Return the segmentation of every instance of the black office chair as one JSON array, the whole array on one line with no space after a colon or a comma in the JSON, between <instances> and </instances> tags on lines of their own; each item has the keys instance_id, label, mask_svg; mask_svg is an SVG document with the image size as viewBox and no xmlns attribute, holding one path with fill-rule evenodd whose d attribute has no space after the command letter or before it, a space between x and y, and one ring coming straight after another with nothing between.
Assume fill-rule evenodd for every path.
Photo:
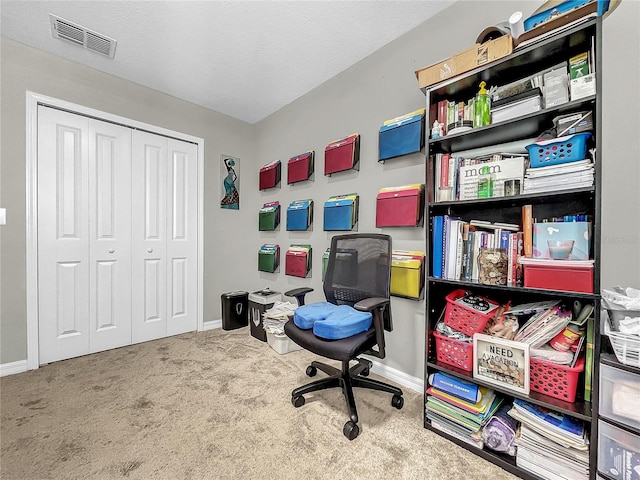
<instances>
[{"instance_id":1,"label":"black office chair","mask_svg":"<svg viewBox=\"0 0 640 480\"><path fill-rule=\"evenodd\" d=\"M292 319L285 324L285 332L288 337L303 348L321 356L343 362L341 370L314 360L306 370L307 376L314 377L319 369L330 376L292 390L292 404L297 408L305 404L304 394L328 388L341 387L349 410L350 420L345 423L343 433L351 441L359 435L357 410L353 393L353 386L383 391L393 394L391 405L400 410L404 402L401 389L367 377L373 364L368 360L355 357L362 354L372 355L381 358L385 357L385 330L392 331L390 303L391 236L379 234L347 234L333 237L323 285L325 296L328 302L338 305L352 305L356 310L373 313L372 326L366 331L340 340L326 340L315 336L312 330L304 330L297 327ZM304 305L305 295L314 289L303 287L284 292L288 296L295 297L300 306ZM352 359L358 363L350 367Z\"/></svg>"}]
</instances>

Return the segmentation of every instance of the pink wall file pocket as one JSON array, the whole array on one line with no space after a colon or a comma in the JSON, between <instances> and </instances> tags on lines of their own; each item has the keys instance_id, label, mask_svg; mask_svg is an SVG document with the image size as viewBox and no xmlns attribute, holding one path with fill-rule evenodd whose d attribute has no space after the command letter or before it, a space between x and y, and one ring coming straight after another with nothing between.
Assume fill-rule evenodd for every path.
<instances>
[{"instance_id":1,"label":"pink wall file pocket","mask_svg":"<svg viewBox=\"0 0 640 480\"><path fill-rule=\"evenodd\" d=\"M327 175L334 173L351 169L358 169L360 144L360 138L359 134L355 133L346 137L331 143L325 148L325 155L324 174Z\"/></svg>"},{"instance_id":2,"label":"pink wall file pocket","mask_svg":"<svg viewBox=\"0 0 640 480\"><path fill-rule=\"evenodd\" d=\"M285 270L285 274L287 275L306 278L311 268L311 254L312 250L310 245L290 245L290 246L286 253Z\"/></svg>"},{"instance_id":3,"label":"pink wall file pocket","mask_svg":"<svg viewBox=\"0 0 640 480\"><path fill-rule=\"evenodd\" d=\"M314 171L314 151L309 151L289 159L287 166L287 183L290 184L303 181L308 180Z\"/></svg>"},{"instance_id":4,"label":"pink wall file pocket","mask_svg":"<svg viewBox=\"0 0 640 480\"><path fill-rule=\"evenodd\" d=\"M406 186L384 188L379 191L376 201L376 227L411 226L418 226L422 220L424 208L424 185L420 184L404 185Z\"/></svg>"},{"instance_id":5,"label":"pink wall file pocket","mask_svg":"<svg viewBox=\"0 0 640 480\"><path fill-rule=\"evenodd\" d=\"M264 190L276 187L280 183L281 177L281 164L280 159L262 167L259 172L259 190Z\"/></svg>"}]
</instances>

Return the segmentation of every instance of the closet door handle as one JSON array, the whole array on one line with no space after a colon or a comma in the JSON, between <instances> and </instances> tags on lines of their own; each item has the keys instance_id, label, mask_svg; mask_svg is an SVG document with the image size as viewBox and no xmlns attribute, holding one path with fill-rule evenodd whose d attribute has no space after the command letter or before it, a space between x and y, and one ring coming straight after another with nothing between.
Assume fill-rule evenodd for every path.
<instances>
[{"instance_id":1,"label":"closet door handle","mask_svg":"<svg viewBox=\"0 0 640 480\"><path fill-rule=\"evenodd\" d=\"M151 248L147 249L147 251L148 253L152 253L154 251L152 250L154 249Z\"/></svg>"},{"instance_id":2,"label":"closet door handle","mask_svg":"<svg viewBox=\"0 0 640 480\"><path fill-rule=\"evenodd\" d=\"M108 252L112 254L113 253L116 251L113 249L109 249Z\"/></svg>"}]
</instances>

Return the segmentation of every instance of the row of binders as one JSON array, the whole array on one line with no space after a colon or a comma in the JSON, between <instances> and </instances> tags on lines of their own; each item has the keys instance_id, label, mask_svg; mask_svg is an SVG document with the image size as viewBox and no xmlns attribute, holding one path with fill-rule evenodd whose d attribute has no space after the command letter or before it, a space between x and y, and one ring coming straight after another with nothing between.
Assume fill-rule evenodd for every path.
<instances>
[{"instance_id":1,"label":"row of binders","mask_svg":"<svg viewBox=\"0 0 640 480\"><path fill-rule=\"evenodd\" d=\"M424 184L412 184L398 187L389 187L381 189L376 200L376 227L409 226L420 226L423 220L424 200ZM359 198L357 192L330 197L324 204L324 214L323 229L327 231L348 231L354 228L358 220ZM314 203L312 199L292 201L287 208L286 230L291 231L306 231L311 229L313 220L313 209ZM279 227L281 219L281 207L278 201L265 203L259 211L259 231L273 231Z\"/></svg>"},{"instance_id":2,"label":"row of binders","mask_svg":"<svg viewBox=\"0 0 640 480\"><path fill-rule=\"evenodd\" d=\"M378 160L380 161L420 151L424 146L425 109L420 109L413 112L385 121L379 131L379 153ZM348 170L358 170L360 158L360 136L357 132L331 142L325 147L324 170L324 176ZM312 149L303 153L290 158L287 163L287 184L292 184L311 179L314 173L315 153ZM278 187L281 181L282 171L282 163L279 159L260 168L259 175L259 189L263 190Z\"/></svg>"},{"instance_id":3,"label":"row of binders","mask_svg":"<svg viewBox=\"0 0 640 480\"><path fill-rule=\"evenodd\" d=\"M311 245L305 244L291 244L287 250L285 256L285 274L287 275L305 278L309 275L311 268L312 249ZM258 252L258 270L263 272L274 273L278 270L280 262L280 246L276 244L266 244L261 246Z\"/></svg>"}]
</instances>

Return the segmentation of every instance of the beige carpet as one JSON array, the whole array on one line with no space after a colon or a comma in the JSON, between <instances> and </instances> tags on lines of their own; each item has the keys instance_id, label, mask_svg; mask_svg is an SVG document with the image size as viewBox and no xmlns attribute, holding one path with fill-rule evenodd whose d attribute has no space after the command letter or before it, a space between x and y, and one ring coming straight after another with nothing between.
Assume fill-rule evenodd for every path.
<instances>
[{"instance_id":1,"label":"beige carpet","mask_svg":"<svg viewBox=\"0 0 640 480\"><path fill-rule=\"evenodd\" d=\"M391 407L388 393L356 389L361 434L351 443L341 433L348 416L342 395L336 388L307 396L307 404L297 410L290 403L291 389L309 381L304 369L315 356L303 351L280 355L248 334L248 327L230 332L219 330L178 336L60 362L33 371L0 378L1 411L0 438L1 450L0 475L2 479L305 479L512 479L516 477L422 428L422 395L405 388L405 406L401 411Z\"/></svg>"}]
</instances>

